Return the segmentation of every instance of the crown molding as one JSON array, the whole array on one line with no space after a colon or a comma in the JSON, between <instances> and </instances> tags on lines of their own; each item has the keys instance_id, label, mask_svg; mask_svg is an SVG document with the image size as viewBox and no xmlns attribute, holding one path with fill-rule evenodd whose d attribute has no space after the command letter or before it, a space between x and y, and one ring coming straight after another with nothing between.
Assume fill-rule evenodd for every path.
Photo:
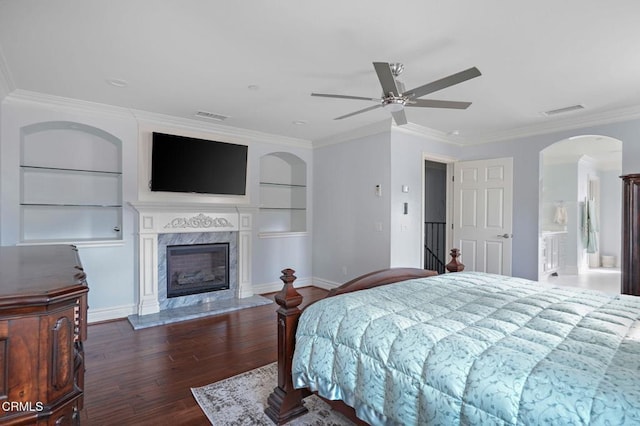
<instances>
[{"instance_id":1,"label":"crown molding","mask_svg":"<svg viewBox=\"0 0 640 426\"><path fill-rule=\"evenodd\" d=\"M640 106L633 106L604 112L587 115L581 115L551 122L516 128L510 130L480 135L476 137L472 136L464 139L463 145L472 145L503 141L570 130L600 125L604 125L614 123L632 120L640 118Z\"/></svg>"},{"instance_id":2,"label":"crown molding","mask_svg":"<svg viewBox=\"0 0 640 426\"><path fill-rule=\"evenodd\" d=\"M313 142L313 147L316 148L348 141L351 140L391 131L397 131L407 134L440 142L452 144L458 146L463 146L459 137L454 137L444 132L433 129L412 123L408 123L401 126L395 125L392 119L387 119L375 123L352 130L327 137Z\"/></svg>"},{"instance_id":3,"label":"crown molding","mask_svg":"<svg viewBox=\"0 0 640 426\"><path fill-rule=\"evenodd\" d=\"M401 126L393 125L393 129L408 134L420 137L425 137L435 141L451 144L458 146L462 146L463 145L460 141L444 132L419 125L413 123L409 123Z\"/></svg>"},{"instance_id":4,"label":"crown molding","mask_svg":"<svg viewBox=\"0 0 640 426\"><path fill-rule=\"evenodd\" d=\"M19 89L15 89L7 98L8 102L24 102L29 103L42 104L77 112L85 114L100 115L106 115L114 117L130 119L134 118L129 109L111 105L64 97Z\"/></svg>"},{"instance_id":5,"label":"crown molding","mask_svg":"<svg viewBox=\"0 0 640 426\"><path fill-rule=\"evenodd\" d=\"M340 133L324 138L313 141L313 147L317 148L337 144L344 142L391 131L391 119L386 119L381 121L355 129Z\"/></svg>"},{"instance_id":6,"label":"crown molding","mask_svg":"<svg viewBox=\"0 0 640 426\"><path fill-rule=\"evenodd\" d=\"M265 133L229 126L220 125L216 123L209 123L196 120L160 114L146 111L132 109L105 104L23 90L17 88L7 98L7 102L24 102L49 105L71 110L85 114L106 115L119 118L134 119L140 124L140 122L168 127L176 127L191 130L211 132L230 137L276 144L300 147L309 149L313 147L310 141Z\"/></svg>"},{"instance_id":7,"label":"crown molding","mask_svg":"<svg viewBox=\"0 0 640 426\"><path fill-rule=\"evenodd\" d=\"M142 124L179 128L187 130L192 130L208 132L234 139L252 140L258 142L264 142L310 149L312 148L312 142L308 140L277 135L256 131L197 120L155 113L139 110L130 110L136 119Z\"/></svg>"}]
</instances>

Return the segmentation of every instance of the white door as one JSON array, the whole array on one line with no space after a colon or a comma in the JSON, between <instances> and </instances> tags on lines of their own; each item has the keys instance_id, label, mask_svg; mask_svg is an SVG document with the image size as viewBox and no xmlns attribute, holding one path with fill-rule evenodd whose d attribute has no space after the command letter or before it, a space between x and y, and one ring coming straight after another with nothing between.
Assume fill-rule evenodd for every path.
<instances>
[{"instance_id":1,"label":"white door","mask_svg":"<svg viewBox=\"0 0 640 426\"><path fill-rule=\"evenodd\" d=\"M512 251L512 209L513 187L513 158L500 158L496 159L458 162L454 166L454 200L453 237L454 247L459 248L461 252L460 260L465 266L465 270L511 275Z\"/></svg>"}]
</instances>

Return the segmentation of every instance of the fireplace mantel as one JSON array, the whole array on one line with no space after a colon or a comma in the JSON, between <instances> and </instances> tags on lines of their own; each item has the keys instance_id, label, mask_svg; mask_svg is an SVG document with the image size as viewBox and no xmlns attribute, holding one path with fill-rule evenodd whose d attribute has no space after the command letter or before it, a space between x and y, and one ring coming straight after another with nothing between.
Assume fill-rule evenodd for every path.
<instances>
[{"instance_id":1,"label":"fireplace mantel","mask_svg":"<svg viewBox=\"0 0 640 426\"><path fill-rule=\"evenodd\" d=\"M130 204L138 212L138 252L139 284L138 315L145 315L160 312L158 281L158 235L165 233L200 233L238 231L238 289L237 298L249 297L253 295L251 280L251 232L252 216L251 209L236 206L203 204L189 204L185 203L175 204L141 202Z\"/></svg>"}]
</instances>

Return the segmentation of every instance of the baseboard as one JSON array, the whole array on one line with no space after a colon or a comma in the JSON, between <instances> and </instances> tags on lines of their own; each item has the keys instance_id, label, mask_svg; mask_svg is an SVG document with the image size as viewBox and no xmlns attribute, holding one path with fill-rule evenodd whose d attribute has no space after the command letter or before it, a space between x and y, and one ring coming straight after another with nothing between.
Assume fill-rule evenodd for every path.
<instances>
[{"instance_id":1,"label":"baseboard","mask_svg":"<svg viewBox=\"0 0 640 426\"><path fill-rule=\"evenodd\" d=\"M124 305L106 308L99 308L95 309L89 308L87 315L87 321L89 324L99 322L117 319L126 318L130 315L137 313L135 303L130 305Z\"/></svg>"},{"instance_id":2,"label":"baseboard","mask_svg":"<svg viewBox=\"0 0 640 426\"><path fill-rule=\"evenodd\" d=\"M104 308L88 309L88 317L87 321L90 325L92 323L124 318L137 313L135 304ZM337 287L342 284L316 278L304 277L296 279L294 286L297 288L312 286L318 287L327 290ZM252 286L254 294L263 294L277 292L281 290L283 285L282 281L275 281L269 283L255 284Z\"/></svg>"},{"instance_id":3,"label":"baseboard","mask_svg":"<svg viewBox=\"0 0 640 426\"><path fill-rule=\"evenodd\" d=\"M274 282L257 284L253 284L253 294L263 294L277 292L281 290L283 286L282 281L276 281ZM294 287L298 288L310 286L316 283L312 283L312 279L308 277L304 278L297 278L294 283Z\"/></svg>"},{"instance_id":4,"label":"baseboard","mask_svg":"<svg viewBox=\"0 0 640 426\"><path fill-rule=\"evenodd\" d=\"M334 288L338 287L343 284L341 283L337 283L319 278L313 278L312 281L312 285L326 290L330 290Z\"/></svg>"}]
</instances>

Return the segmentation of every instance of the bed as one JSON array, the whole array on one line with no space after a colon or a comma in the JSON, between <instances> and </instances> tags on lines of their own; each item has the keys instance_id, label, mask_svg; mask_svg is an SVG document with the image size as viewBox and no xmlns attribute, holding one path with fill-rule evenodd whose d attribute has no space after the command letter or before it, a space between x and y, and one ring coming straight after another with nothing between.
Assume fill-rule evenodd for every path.
<instances>
[{"instance_id":1,"label":"bed","mask_svg":"<svg viewBox=\"0 0 640 426\"><path fill-rule=\"evenodd\" d=\"M308 306L302 314L297 307L302 300L293 287L293 270L284 270L285 287L278 297L279 359L278 385L269 399L266 413L277 423L283 423L305 412L302 399L313 392L330 401L339 400L334 406L360 424L640 424L640 298L626 295L610 295L594 291L545 286L533 281L496 275L470 272L436 275L430 271L403 268L375 272L356 279L332 291L327 297Z\"/></svg>"}]
</instances>

